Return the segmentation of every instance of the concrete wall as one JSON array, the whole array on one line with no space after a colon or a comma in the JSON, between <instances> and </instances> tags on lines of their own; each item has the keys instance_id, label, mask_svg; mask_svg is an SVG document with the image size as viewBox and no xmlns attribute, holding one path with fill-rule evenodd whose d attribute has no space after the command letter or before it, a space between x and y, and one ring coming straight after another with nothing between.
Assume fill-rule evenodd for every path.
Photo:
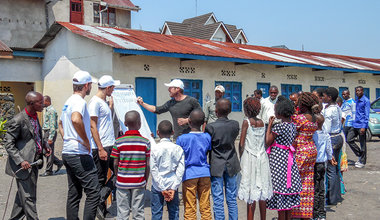
<instances>
[{"instance_id":1,"label":"concrete wall","mask_svg":"<svg viewBox=\"0 0 380 220\"><path fill-rule=\"evenodd\" d=\"M65 29L61 30L53 41L46 47L45 58L42 65L42 76L44 80L43 93L51 96L53 105L60 115L63 104L73 92L72 87L72 78L75 72L79 70L84 70L89 72L95 79L100 78L103 74L108 74L112 75L112 48L80 36L76 35ZM92 95L97 91L97 86L93 84Z\"/></svg>"},{"instance_id":2,"label":"concrete wall","mask_svg":"<svg viewBox=\"0 0 380 220\"><path fill-rule=\"evenodd\" d=\"M45 1L41 0L17 0L17 4L14 0L1 0L0 5L0 38L7 46L12 47L16 47L29 48L39 41L46 31Z\"/></svg>"},{"instance_id":3,"label":"concrete wall","mask_svg":"<svg viewBox=\"0 0 380 220\"><path fill-rule=\"evenodd\" d=\"M235 39L235 43L237 43L239 42L240 39L242 44L247 44L246 40L241 36L243 35L240 35Z\"/></svg>"}]
</instances>

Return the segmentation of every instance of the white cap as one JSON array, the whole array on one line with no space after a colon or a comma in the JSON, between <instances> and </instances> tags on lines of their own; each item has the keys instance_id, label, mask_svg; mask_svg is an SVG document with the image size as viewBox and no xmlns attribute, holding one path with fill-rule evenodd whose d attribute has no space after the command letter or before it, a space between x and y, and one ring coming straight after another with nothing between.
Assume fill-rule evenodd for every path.
<instances>
[{"instance_id":1,"label":"white cap","mask_svg":"<svg viewBox=\"0 0 380 220\"><path fill-rule=\"evenodd\" d=\"M98 81L98 87L101 88L106 88L110 86L115 86L120 85L120 81L119 80L115 80L111 77L113 76L107 75L105 75L101 77Z\"/></svg>"},{"instance_id":2,"label":"white cap","mask_svg":"<svg viewBox=\"0 0 380 220\"><path fill-rule=\"evenodd\" d=\"M169 83L165 83L164 85L168 87L176 87L181 89L184 90L184 83L179 79L175 79L173 80Z\"/></svg>"},{"instance_id":3,"label":"white cap","mask_svg":"<svg viewBox=\"0 0 380 220\"><path fill-rule=\"evenodd\" d=\"M219 91L223 93L225 92L225 88L221 85L218 85L216 86L214 91Z\"/></svg>"},{"instance_id":4,"label":"white cap","mask_svg":"<svg viewBox=\"0 0 380 220\"><path fill-rule=\"evenodd\" d=\"M83 85L89 83L95 83L95 81L93 81L91 75L86 71L78 71L74 74L73 79L73 84L76 85ZM77 81L74 81L75 80Z\"/></svg>"}]
</instances>

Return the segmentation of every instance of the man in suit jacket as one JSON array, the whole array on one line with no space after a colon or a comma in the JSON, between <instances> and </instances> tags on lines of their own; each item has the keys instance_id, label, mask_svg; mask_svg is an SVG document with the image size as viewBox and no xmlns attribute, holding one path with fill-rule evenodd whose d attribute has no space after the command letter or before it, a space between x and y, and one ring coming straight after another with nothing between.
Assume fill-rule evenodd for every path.
<instances>
[{"instance_id":1,"label":"man in suit jacket","mask_svg":"<svg viewBox=\"0 0 380 220\"><path fill-rule=\"evenodd\" d=\"M37 112L41 112L43 109L43 97L40 93L31 91L26 95L25 100L27 105L23 111L16 115L13 119L8 122L8 129L4 139L4 146L9 156L7 161L5 173L16 178L17 186L18 190L16 195L14 204L10 219L22 219L24 216L27 219L38 219L36 204L36 194L38 169L42 168L42 164L38 167L29 165L32 163L43 157L43 151L44 149L47 156L50 155L51 149L43 141L42 130L37 117ZM19 172L15 172L20 169L22 169Z\"/></svg>"},{"instance_id":2,"label":"man in suit jacket","mask_svg":"<svg viewBox=\"0 0 380 220\"><path fill-rule=\"evenodd\" d=\"M216 121L206 125L205 131L211 135L211 139L210 168L212 188L211 187L214 204L213 206L215 219L225 219L224 208L224 192L226 192L226 199L229 215L229 219L233 220L238 218L238 210L236 198L237 194L237 175L240 170L240 164L235 147L235 141L239 133L239 123L234 120L229 120L227 117L231 110L231 102L227 99L222 98L217 101L216 106L216 114L218 118Z\"/></svg>"}]
</instances>

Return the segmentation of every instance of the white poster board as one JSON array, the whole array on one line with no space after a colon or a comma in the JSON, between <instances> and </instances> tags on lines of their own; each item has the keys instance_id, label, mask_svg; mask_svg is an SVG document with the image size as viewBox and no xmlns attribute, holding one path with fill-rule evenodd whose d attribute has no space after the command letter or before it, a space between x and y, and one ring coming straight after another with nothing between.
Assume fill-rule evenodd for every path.
<instances>
[{"instance_id":1,"label":"white poster board","mask_svg":"<svg viewBox=\"0 0 380 220\"><path fill-rule=\"evenodd\" d=\"M141 109L140 105L136 102L137 98L132 85L128 84L121 84L123 85L116 86L112 94L114 103L114 108L118 118L123 134L129 129L124 125L124 117L127 112L133 110L139 112L141 119L141 127L139 131L142 136L150 140L151 146L155 145L154 138L150 135L152 134L144 114Z\"/></svg>"}]
</instances>

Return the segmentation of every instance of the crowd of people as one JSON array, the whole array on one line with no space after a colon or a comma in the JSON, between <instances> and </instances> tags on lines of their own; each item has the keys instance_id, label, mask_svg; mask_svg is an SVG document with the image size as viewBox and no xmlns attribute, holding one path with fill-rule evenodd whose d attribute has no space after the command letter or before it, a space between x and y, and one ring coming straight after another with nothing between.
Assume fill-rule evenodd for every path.
<instances>
[{"instance_id":1,"label":"crowd of people","mask_svg":"<svg viewBox=\"0 0 380 220\"><path fill-rule=\"evenodd\" d=\"M215 99L206 103L203 110L196 99L184 94L184 83L177 78L166 84L171 99L161 106L155 106L145 103L141 97L137 97L137 103L148 110L157 114L170 112L173 121L164 120L159 123L157 131L159 143L153 144L139 132L142 123L139 111L131 110L124 115L124 124L129 130L120 135L114 121L112 92L119 82L107 75L99 78L97 94L90 99L88 106L84 98L91 92L93 80L89 72L77 71L73 78L73 94L65 103L57 126L57 113L51 106L51 99L36 92L29 92L26 96L27 107L9 122L4 145L9 155L5 173L16 177L18 190L10 219L38 219L36 204L36 189L38 170L32 163L46 156L48 164L42 176L51 176L54 163L59 171L64 164L67 173L68 185L66 216L68 220L78 219L79 204L84 191L86 197L83 220L104 219L107 212L106 200L113 191L116 196L117 208L117 219L129 219L130 214L136 219L144 219L145 193L149 177L152 176L151 197L152 219L162 219L164 204L168 207L169 219L179 219L179 188L181 184L184 207L184 219L197 219L197 206L202 219L219 219L225 219L225 201L228 209L227 214L229 219L238 219L237 198L247 203L247 219L253 219L257 201L260 209L260 219L266 219L266 209L278 210L278 220L295 218L304 219L326 219L325 205L335 205L341 202L344 189L342 172L348 168L344 149L345 141L359 159L354 165L359 169L366 165L366 148L365 135L369 118L369 101L360 86L355 89L356 101L351 98L348 89L342 93L343 102L337 101L339 94L337 88L318 89L312 92L293 93L288 97L280 96L277 86L270 87L268 98L262 98L262 90L256 90L253 97L247 97L243 104L245 118L241 124L227 117L231 112L231 101L224 97L225 89L221 84L215 87ZM54 145L57 127L63 139L62 161L54 156ZM42 128L38 123L37 112L42 112L43 106L47 107ZM240 139L237 151L234 144L240 134ZM354 141L359 136L360 148ZM210 202L211 195L213 203L212 209ZM110 169L113 175L107 176Z\"/></svg>"}]
</instances>

